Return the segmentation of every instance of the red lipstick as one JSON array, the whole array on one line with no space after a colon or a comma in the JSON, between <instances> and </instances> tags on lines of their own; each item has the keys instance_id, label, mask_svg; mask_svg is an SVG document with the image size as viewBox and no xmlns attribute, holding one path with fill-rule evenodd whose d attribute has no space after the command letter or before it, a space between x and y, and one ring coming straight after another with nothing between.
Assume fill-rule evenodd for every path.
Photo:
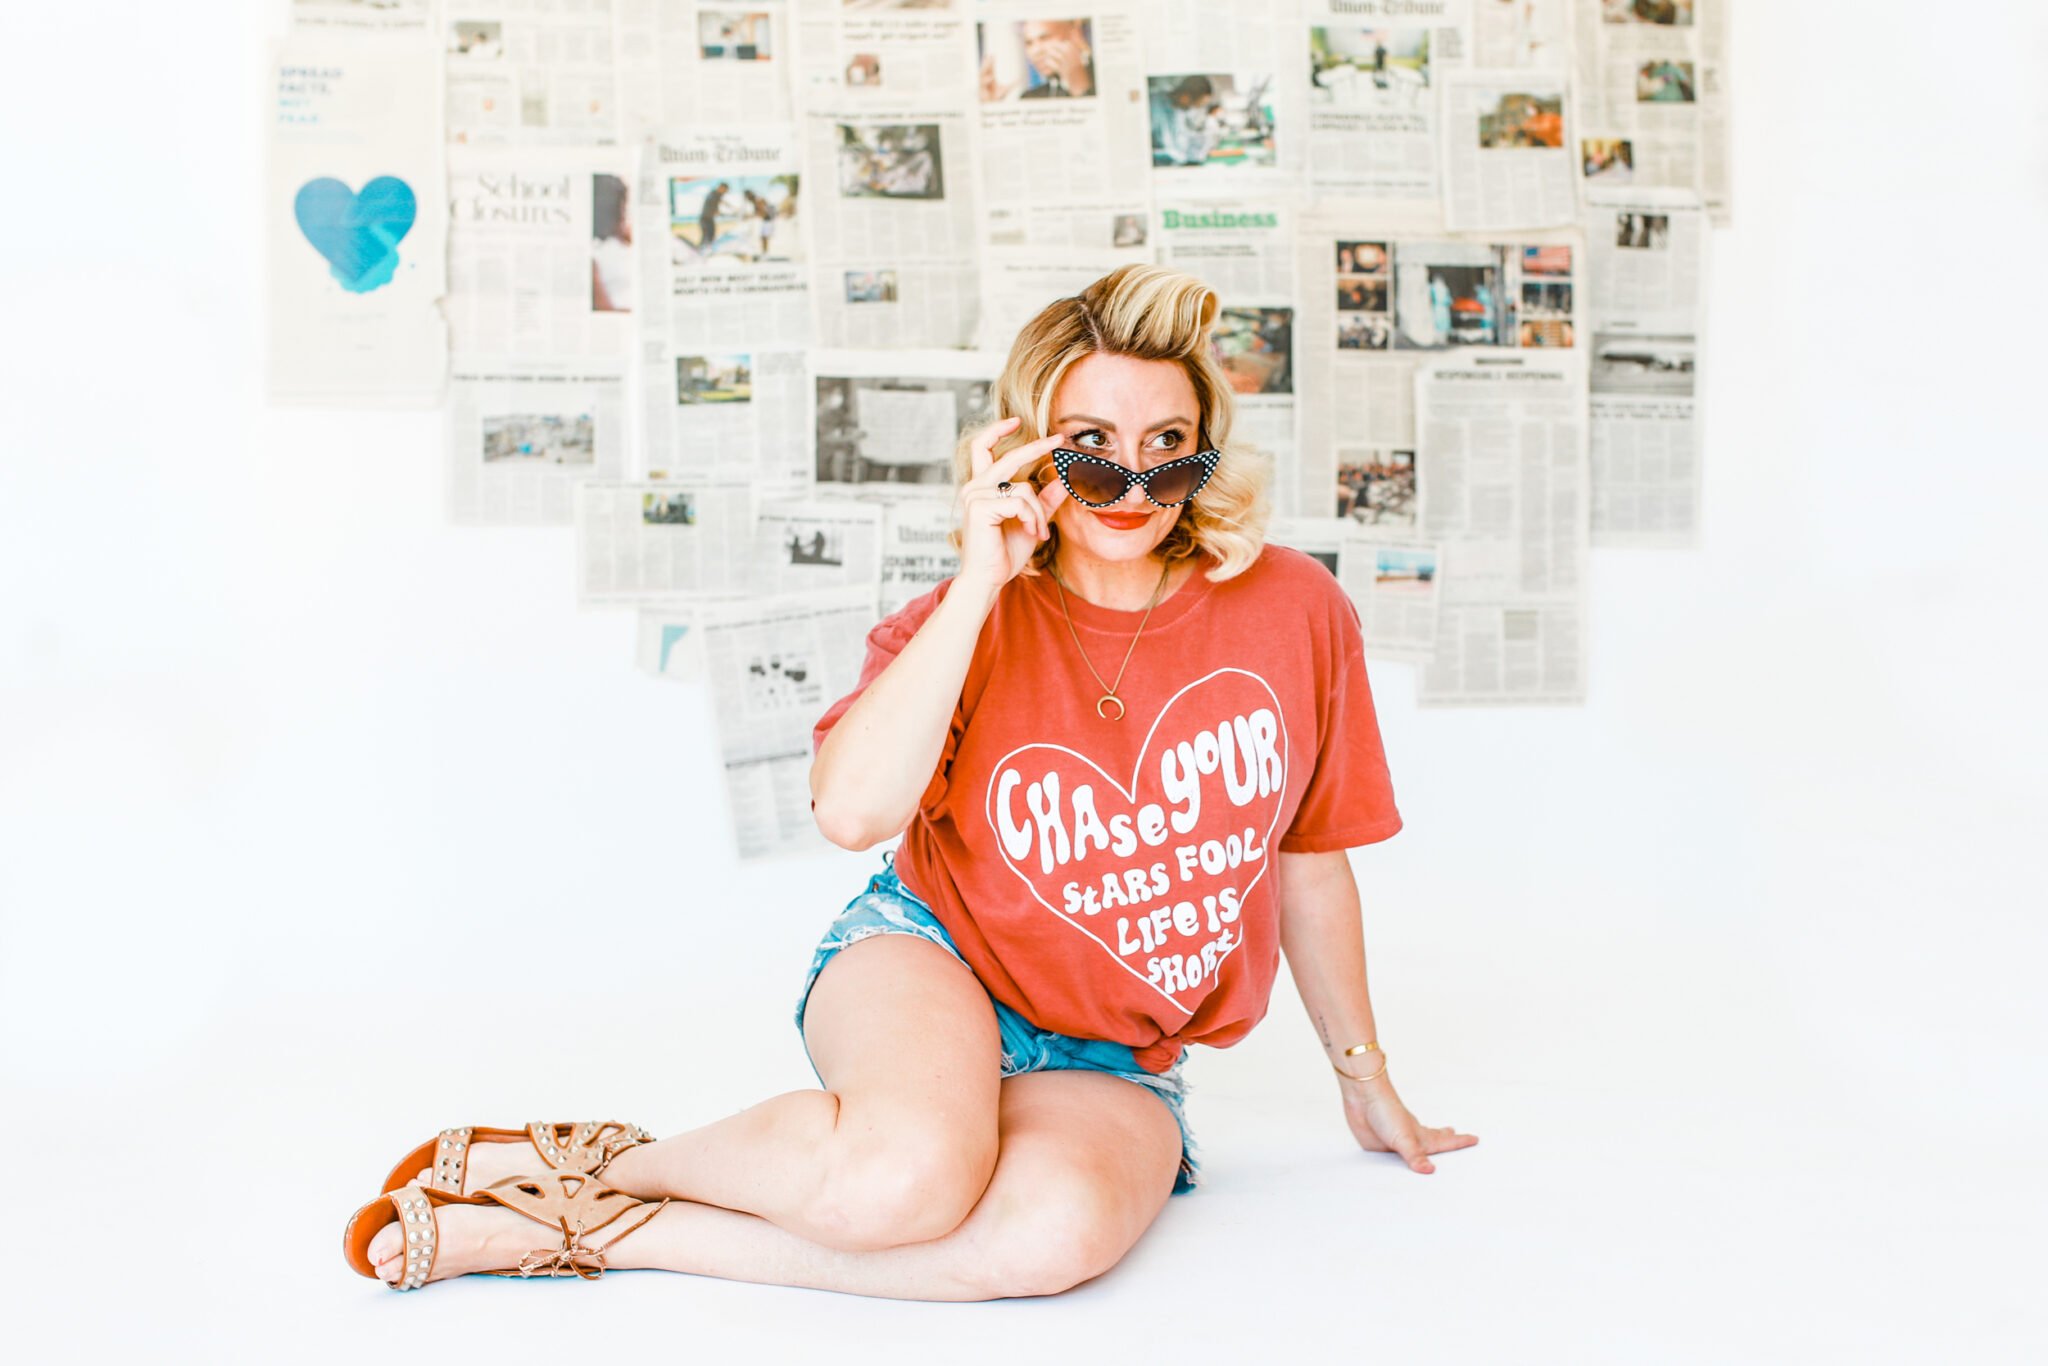
<instances>
[{"instance_id":1,"label":"red lipstick","mask_svg":"<svg viewBox=\"0 0 2048 1366\"><path fill-rule=\"evenodd\" d=\"M1150 520L1150 514L1141 512L1135 513L1113 513L1097 510L1094 514L1098 519L1113 529L1124 530L1135 529L1144 525Z\"/></svg>"}]
</instances>

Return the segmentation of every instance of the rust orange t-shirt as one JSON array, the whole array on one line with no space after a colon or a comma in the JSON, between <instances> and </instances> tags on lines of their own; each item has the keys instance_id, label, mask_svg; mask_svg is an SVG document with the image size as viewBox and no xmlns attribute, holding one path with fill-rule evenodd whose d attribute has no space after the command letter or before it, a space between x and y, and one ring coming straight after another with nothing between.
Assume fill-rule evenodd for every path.
<instances>
[{"instance_id":1,"label":"rust orange t-shirt","mask_svg":"<svg viewBox=\"0 0 2048 1366\"><path fill-rule=\"evenodd\" d=\"M1045 1030L1127 1044L1148 1070L1166 1071L1188 1041L1227 1047L1263 1018L1280 959L1275 852L1333 851L1383 840L1401 828L1383 753L1354 606L1325 566L1299 550L1267 544L1252 567L1219 584L1198 570L1153 611L1117 690L1128 711L1120 721L1097 715L1102 688L1077 654L1051 577L1018 575L1002 588L979 636L939 761L893 861L898 877L934 913L990 993ZM813 753L861 693L894 659L951 588L950 578L884 620L870 633L860 682L817 722ZM1074 628L1095 669L1112 682L1144 614L1103 608L1068 594Z\"/></svg>"}]
</instances>

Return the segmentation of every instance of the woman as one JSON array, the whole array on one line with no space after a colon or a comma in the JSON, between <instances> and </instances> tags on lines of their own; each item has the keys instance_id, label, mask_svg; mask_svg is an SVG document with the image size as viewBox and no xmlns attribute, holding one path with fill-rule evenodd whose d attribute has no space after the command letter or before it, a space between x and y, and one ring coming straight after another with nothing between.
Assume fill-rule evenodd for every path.
<instances>
[{"instance_id":1,"label":"woman","mask_svg":"<svg viewBox=\"0 0 2048 1366\"><path fill-rule=\"evenodd\" d=\"M407 1158L346 1235L357 1265L408 1287L473 1270L598 1274L606 1267L651 1267L892 1297L952 1300L1057 1293L1112 1267L1196 1171L1181 1104L1184 1043L1235 1043L1262 1017L1283 949L1336 1072L1348 1126L1365 1149L1397 1152L1415 1172L1475 1137L1417 1123L1396 1094L1375 1040L1348 849L1397 831L1354 609L1328 571L1301 552L1264 545L1266 462L1231 442L1233 399L1208 346L1217 298L1195 279L1157 266L1128 266L1044 310L1020 332L993 395L998 420L963 439L957 453L960 571L874 628L859 685L819 720L811 786L818 825L839 846L862 850L902 833L898 854L833 921L816 953L796 1017L824 1090L790 1093L659 1143L626 1126L451 1132Z\"/></svg>"}]
</instances>

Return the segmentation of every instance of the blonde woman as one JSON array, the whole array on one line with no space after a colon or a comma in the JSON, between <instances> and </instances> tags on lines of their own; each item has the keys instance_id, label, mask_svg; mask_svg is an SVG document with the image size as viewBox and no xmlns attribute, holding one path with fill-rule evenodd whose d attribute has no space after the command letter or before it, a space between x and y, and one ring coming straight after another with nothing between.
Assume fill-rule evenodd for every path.
<instances>
[{"instance_id":1,"label":"blonde woman","mask_svg":"<svg viewBox=\"0 0 2048 1366\"><path fill-rule=\"evenodd\" d=\"M1304 553L1262 543L1269 466L1232 439L1233 397L1208 348L1216 295L1193 277L1131 265L1046 308L1019 333L994 392L995 418L956 450L959 572L875 627L858 686L819 720L811 784L818 825L839 846L862 851L901 834L900 846L826 930L799 999L796 1019L823 1088L786 1094L660 1142L623 1124L449 1130L405 1158L345 1236L356 1269L409 1288L464 1272L579 1274L646 1267L895 1298L965 1300L1057 1293L1110 1269L1176 1193L1193 1189L1197 1170L1182 1104L1184 1046L1234 1044L1262 1018L1283 952L1335 1072L1345 1119L1362 1148L1395 1153L1418 1174L1476 1137L1418 1123L1395 1092L1367 993L1359 899L1345 850L1392 836L1400 826L1381 749L1356 612L1328 571Z\"/></svg>"}]
</instances>

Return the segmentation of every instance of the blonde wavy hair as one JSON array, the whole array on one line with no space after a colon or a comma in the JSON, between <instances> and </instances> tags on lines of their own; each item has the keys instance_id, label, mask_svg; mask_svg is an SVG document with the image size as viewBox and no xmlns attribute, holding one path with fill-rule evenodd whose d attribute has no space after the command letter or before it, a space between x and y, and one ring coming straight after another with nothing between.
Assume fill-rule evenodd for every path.
<instances>
[{"instance_id":1,"label":"blonde wavy hair","mask_svg":"<svg viewBox=\"0 0 2048 1366\"><path fill-rule=\"evenodd\" d=\"M989 421L1021 417L1018 429L994 444L998 456L1050 433L1053 397L1070 368L1088 355L1105 354L1178 363L1187 374L1199 406L1200 449L1216 448L1223 454L1197 498L1183 504L1173 527L1155 550L1168 565L1204 552L1218 562L1206 572L1213 582L1228 579L1250 567L1261 553L1270 516L1271 457L1232 441L1235 397L1210 348L1210 334L1220 309L1215 291L1193 276L1161 266L1138 264L1119 268L1073 296L1048 305L1020 330L991 392ZM1021 572L1037 574L1051 566L1062 535L1056 524ZM972 426L957 444L953 459L956 491L972 478ZM1038 488L1056 476L1050 455L1020 473ZM963 532L956 526L948 538L957 555L962 549Z\"/></svg>"}]
</instances>

